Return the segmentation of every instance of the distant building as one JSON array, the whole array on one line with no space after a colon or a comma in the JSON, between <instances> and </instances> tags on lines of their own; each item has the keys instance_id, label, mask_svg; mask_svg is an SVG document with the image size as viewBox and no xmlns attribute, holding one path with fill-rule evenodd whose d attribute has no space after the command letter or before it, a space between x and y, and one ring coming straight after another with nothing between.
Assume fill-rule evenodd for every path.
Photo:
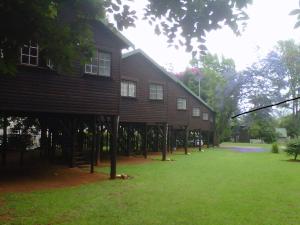
<instances>
[{"instance_id":1,"label":"distant building","mask_svg":"<svg viewBox=\"0 0 300 225\"><path fill-rule=\"evenodd\" d=\"M250 141L249 128L247 126L239 125L241 126L233 127L232 128L232 141L235 142L249 143Z\"/></svg>"}]
</instances>

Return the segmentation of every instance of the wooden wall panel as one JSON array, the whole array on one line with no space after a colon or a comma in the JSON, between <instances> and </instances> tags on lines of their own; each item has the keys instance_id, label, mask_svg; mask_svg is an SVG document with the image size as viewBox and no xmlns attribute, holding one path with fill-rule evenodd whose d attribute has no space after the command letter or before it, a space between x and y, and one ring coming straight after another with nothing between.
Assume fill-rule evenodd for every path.
<instances>
[{"instance_id":1,"label":"wooden wall panel","mask_svg":"<svg viewBox=\"0 0 300 225\"><path fill-rule=\"evenodd\" d=\"M72 74L68 74L60 75L45 68L20 66L17 75L11 76L0 75L0 111L27 112L40 112L63 113L90 114L98 114L119 115L120 91L120 72L121 50L121 43L114 35L105 28L100 26L95 29L95 40L97 47L104 50L112 53L111 77L103 77L83 74L83 66L75 61Z\"/></svg>"},{"instance_id":2,"label":"wooden wall panel","mask_svg":"<svg viewBox=\"0 0 300 225\"><path fill-rule=\"evenodd\" d=\"M123 58L122 65L122 79L136 81L137 87L136 98L131 98L121 97L120 112L120 121L125 122L162 123L167 121L167 101L168 103L167 78L156 67L143 57L139 54L137 54L124 59ZM155 83L163 85L164 95L164 100L149 100L149 83Z\"/></svg>"}]
</instances>

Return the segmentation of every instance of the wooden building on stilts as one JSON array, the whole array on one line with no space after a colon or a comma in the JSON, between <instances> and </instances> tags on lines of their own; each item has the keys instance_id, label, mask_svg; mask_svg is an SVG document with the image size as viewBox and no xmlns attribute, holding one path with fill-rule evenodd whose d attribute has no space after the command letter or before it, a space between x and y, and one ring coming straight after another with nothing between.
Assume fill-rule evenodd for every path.
<instances>
[{"instance_id":1,"label":"wooden building on stilts","mask_svg":"<svg viewBox=\"0 0 300 225\"><path fill-rule=\"evenodd\" d=\"M192 92L181 82L162 68L141 50L135 50L123 55L121 74L121 92L120 115L120 136L119 140L120 148L126 155L130 155L132 150L142 153L146 158L148 151L162 151L162 160L166 160L166 155L168 151L172 151L178 144L184 147L186 155L188 151L189 140L201 149L201 139L208 146L213 143L214 139L215 121L215 113L206 103Z\"/></svg>"},{"instance_id":2,"label":"wooden building on stilts","mask_svg":"<svg viewBox=\"0 0 300 225\"><path fill-rule=\"evenodd\" d=\"M119 34L111 30L101 22L94 22L90 24L93 29L96 55L85 66L75 61L71 72L65 73L63 68L56 68L49 59L43 58L42 46L35 42L24 43L24 46L20 49L18 70L16 75L12 76L0 74L0 114L2 122L3 136L1 143L1 166L10 163L7 159L12 148L9 144L9 136L7 130L9 126L8 119L14 117L20 117L35 120L35 125L39 130L41 138L39 150L41 158L53 160L59 155L71 167L77 166L88 163L92 173L99 156L99 150L103 149L104 141L109 148L111 168L110 175L114 179L116 175L116 159L118 139L120 97L120 80L121 50L130 47L131 43ZM25 144L15 147L20 154L20 164L22 164L26 149ZM104 140L104 132L106 135Z\"/></svg>"}]
</instances>

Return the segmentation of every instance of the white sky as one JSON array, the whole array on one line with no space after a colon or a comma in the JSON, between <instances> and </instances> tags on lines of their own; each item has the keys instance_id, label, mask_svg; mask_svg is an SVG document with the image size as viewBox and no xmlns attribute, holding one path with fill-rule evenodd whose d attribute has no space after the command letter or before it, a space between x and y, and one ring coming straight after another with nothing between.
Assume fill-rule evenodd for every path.
<instances>
[{"instance_id":1,"label":"white sky","mask_svg":"<svg viewBox=\"0 0 300 225\"><path fill-rule=\"evenodd\" d=\"M209 52L218 54L219 56L223 55L228 58L233 58L236 64L238 70L243 69L250 65L260 57L264 56L279 40L285 40L293 38L298 42L300 37L300 29L293 29L296 20L296 16L289 16L289 12L294 9L299 7L299 0L253 0L253 4L248 7L247 12L250 18L246 28L240 37L235 36L229 28L225 27L220 30L210 32L207 36L207 41L206 45ZM191 56L182 49L176 50L174 47L168 48L167 39L162 35L158 36L154 34L154 28L150 26L147 22L141 20L136 22L136 27L126 30L122 32L130 41L134 43L136 48L140 48L161 65L168 69L172 68L176 72L183 71L189 64ZM135 5L137 12L141 12L145 0L135 0Z\"/></svg>"}]
</instances>

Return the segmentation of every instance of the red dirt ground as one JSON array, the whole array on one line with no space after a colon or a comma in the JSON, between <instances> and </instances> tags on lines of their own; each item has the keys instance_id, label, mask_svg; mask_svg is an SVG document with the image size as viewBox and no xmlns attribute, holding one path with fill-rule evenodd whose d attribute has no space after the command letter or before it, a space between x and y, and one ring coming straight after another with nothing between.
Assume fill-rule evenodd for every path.
<instances>
[{"instance_id":1,"label":"red dirt ground","mask_svg":"<svg viewBox=\"0 0 300 225\"><path fill-rule=\"evenodd\" d=\"M9 165L6 167L0 167L0 193L19 192L28 192L36 190L42 190L67 187L76 186L89 183L107 180L109 179L109 175L97 172L90 174L87 169L71 168L63 166L54 166L47 163L42 163L42 164L33 166L29 165L24 166L21 168L16 165ZM121 165L128 164L140 164L152 162L154 161L151 158L145 159L141 156L134 157L119 157L117 164ZM105 161L100 163L99 167L104 167L110 165L109 161ZM156 155L159 156L159 153Z\"/></svg>"}]
</instances>

